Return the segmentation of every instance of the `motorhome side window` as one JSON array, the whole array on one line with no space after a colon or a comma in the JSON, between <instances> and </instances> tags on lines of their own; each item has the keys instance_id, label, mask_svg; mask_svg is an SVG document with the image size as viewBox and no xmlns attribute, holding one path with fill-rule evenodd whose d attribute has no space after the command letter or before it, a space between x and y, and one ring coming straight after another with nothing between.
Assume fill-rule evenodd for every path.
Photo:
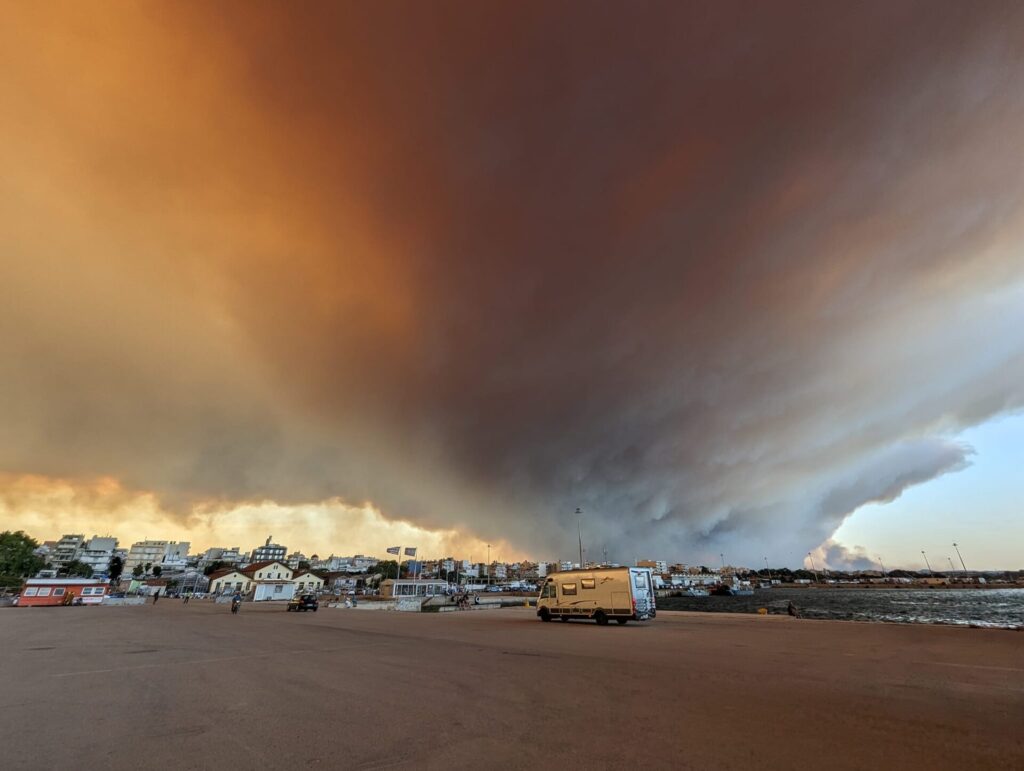
<instances>
[{"instance_id":1,"label":"motorhome side window","mask_svg":"<svg viewBox=\"0 0 1024 771\"><path fill-rule=\"evenodd\" d=\"M554 598L556 594L554 582L547 582L543 589L542 598Z\"/></svg>"},{"instance_id":2,"label":"motorhome side window","mask_svg":"<svg viewBox=\"0 0 1024 771\"><path fill-rule=\"evenodd\" d=\"M585 590L588 589L595 589L596 583L596 579L581 579L581 588Z\"/></svg>"},{"instance_id":3,"label":"motorhome side window","mask_svg":"<svg viewBox=\"0 0 1024 771\"><path fill-rule=\"evenodd\" d=\"M577 595L577 588L576 583L562 583L562 595Z\"/></svg>"},{"instance_id":4,"label":"motorhome side window","mask_svg":"<svg viewBox=\"0 0 1024 771\"><path fill-rule=\"evenodd\" d=\"M646 574L642 573L636 573L634 579L635 587L639 589L647 589Z\"/></svg>"}]
</instances>

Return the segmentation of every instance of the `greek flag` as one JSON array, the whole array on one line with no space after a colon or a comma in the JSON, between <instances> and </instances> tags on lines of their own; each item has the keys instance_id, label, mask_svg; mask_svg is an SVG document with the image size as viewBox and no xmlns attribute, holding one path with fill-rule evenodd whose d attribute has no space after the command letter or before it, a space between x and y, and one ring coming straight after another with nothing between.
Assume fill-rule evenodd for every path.
<instances>
[{"instance_id":1,"label":"greek flag","mask_svg":"<svg viewBox=\"0 0 1024 771\"><path fill-rule=\"evenodd\" d=\"M404 551L405 556L410 556L415 557L417 549L414 547L406 547Z\"/></svg>"},{"instance_id":2,"label":"greek flag","mask_svg":"<svg viewBox=\"0 0 1024 771\"><path fill-rule=\"evenodd\" d=\"M396 555L400 555L401 546L397 546L395 547L389 547L386 549L387 553Z\"/></svg>"}]
</instances>

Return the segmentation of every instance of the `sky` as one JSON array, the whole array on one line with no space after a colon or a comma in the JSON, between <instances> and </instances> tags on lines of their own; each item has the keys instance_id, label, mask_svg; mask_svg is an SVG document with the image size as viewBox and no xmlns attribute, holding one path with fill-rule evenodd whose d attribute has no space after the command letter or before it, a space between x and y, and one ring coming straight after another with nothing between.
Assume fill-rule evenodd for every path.
<instances>
[{"instance_id":1,"label":"sky","mask_svg":"<svg viewBox=\"0 0 1024 771\"><path fill-rule=\"evenodd\" d=\"M970 567L1022 567L1008 544L1024 542L1018 476L1024 403L1024 90L1024 7L1009 3L654 3L639 5L472 4L183 2L108 6L58 2L4 6L0 35L0 525L51 538L70 531L253 548L268 536L306 553L377 553L399 541L440 555L569 558L577 547L577 514L589 554L752 565L855 564L882 556L889 568L944 556L952 537L969 546Z\"/></svg>"}]
</instances>

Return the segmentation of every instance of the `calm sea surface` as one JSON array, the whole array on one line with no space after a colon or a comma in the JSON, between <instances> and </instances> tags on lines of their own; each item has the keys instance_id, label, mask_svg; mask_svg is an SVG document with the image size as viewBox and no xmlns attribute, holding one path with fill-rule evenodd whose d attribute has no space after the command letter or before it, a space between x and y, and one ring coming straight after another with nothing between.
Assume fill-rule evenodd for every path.
<instances>
[{"instance_id":1,"label":"calm sea surface","mask_svg":"<svg viewBox=\"0 0 1024 771\"><path fill-rule=\"evenodd\" d=\"M785 614L791 600L804 618L811 618L914 623L924 623L1024 628L1024 589L1000 589L984 590L962 589L923 590L880 589L810 589L780 588L755 590L754 596L658 598L658 609L714 612L757 613L758 608L767 607L770 614Z\"/></svg>"}]
</instances>

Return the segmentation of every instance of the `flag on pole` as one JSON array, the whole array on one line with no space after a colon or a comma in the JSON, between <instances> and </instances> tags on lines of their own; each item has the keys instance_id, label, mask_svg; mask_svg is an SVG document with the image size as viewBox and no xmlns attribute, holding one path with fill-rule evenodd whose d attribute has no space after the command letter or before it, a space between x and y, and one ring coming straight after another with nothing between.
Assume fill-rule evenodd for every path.
<instances>
[{"instance_id":1,"label":"flag on pole","mask_svg":"<svg viewBox=\"0 0 1024 771\"><path fill-rule=\"evenodd\" d=\"M399 555L401 550L401 546L396 546L394 547L389 547L385 550L390 554Z\"/></svg>"},{"instance_id":2,"label":"flag on pole","mask_svg":"<svg viewBox=\"0 0 1024 771\"><path fill-rule=\"evenodd\" d=\"M417 547L406 547L404 551L405 556L411 556L413 557L416 556Z\"/></svg>"}]
</instances>

